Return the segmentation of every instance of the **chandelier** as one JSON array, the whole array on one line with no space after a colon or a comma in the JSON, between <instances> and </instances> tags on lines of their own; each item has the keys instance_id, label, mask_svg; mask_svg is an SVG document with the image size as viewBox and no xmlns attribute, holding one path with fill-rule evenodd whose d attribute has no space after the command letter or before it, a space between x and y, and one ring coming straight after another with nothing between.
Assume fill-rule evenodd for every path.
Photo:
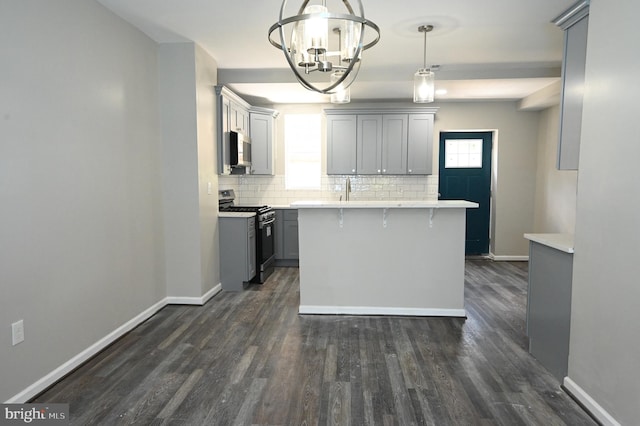
<instances>
[{"instance_id":1,"label":"chandelier","mask_svg":"<svg viewBox=\"0 0 640 426\"><path fill-rule=\"evenodd\" d=\"M418 31L424 33L424 45L423 68L419 69L414 75L414 103L429 103L434 101L435 81L434 83L435 77L434 72L429 68L427 68L426 61L426 47L427 33L433 30L433 25L423 25L418 28Z\"/></svg>"},{"instance_id":2,"label":"chandelier","mask_svg":"<svg viewBox=\"0 0 640 426\"><path fill-rule=\"evenodd\" d=\"M364 18L364 12L361 0L357 0L360 15L356 15L348 0L335 1L345 7L341 14L328 11L327 0L322 0L320 4L309 4L310 0L303 0L296 15L285 17L287 0L283 0L278 21L270 27L268 37L271 44L281 50L300 84L307 89L316 92L335 95L331 101L343 103L349 101L348 89L355 79L359 70L363 51L373 46L379 41L380 31L376 24ZM375 35L370 43L364 44L366 28L375 31ZM325 81L309 81L312 73L326 74ZM276 30L279 35L279 42L274 40L272 36Z\"/></svg>"}]
</instances>

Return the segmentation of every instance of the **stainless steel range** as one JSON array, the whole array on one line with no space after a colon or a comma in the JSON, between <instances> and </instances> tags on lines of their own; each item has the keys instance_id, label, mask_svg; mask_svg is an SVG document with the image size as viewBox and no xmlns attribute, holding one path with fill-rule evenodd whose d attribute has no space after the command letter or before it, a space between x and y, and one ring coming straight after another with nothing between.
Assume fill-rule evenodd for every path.
<instances>
[{"instance_id":1,"label":"stainless steel range","mask_svg":"<svg viewBox=\"0 0 640 426\"><path fill-rule=\"evenodd\" d=\"M275 258L275 235L274 231L275 219L275 211L271 207L266 205L258 206L239 206L235 205L235 194L233 189L219 190L219 210L226 212L245 212L256 213L256 261L257 268L256 277L250 282L263 283L270 276L273 271L273 265ZM220 248L224 251L224 246ZM246 239L246 236L241 237Z\"/></svg>"}]
</instances>

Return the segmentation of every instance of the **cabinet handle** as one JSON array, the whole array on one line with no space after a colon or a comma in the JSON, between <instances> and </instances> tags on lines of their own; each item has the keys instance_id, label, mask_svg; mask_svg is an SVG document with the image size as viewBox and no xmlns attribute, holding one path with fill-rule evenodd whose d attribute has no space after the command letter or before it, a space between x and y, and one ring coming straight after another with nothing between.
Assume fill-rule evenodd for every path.
<instances>
[{"instance_id":1,"label":"cabinet handle","mask_svg":"<svg viewBox=\"0 0 640 426\"><path fill-rule=\"evenodd\" d=\"M383 173L386 173L386 169L383 169Z\"/></svg>"},{"instance_id":2,"label":"cabinet handle","mask_svg":"<svg viewBox=\"0 0 640 426\"><path fill-rule=\"evenodd\" d=\"M408 172L411 173L412 173L412 169L409 169Z\"/></svg>"},{"instance_id":3,"label":"cabinet handle","mask_svg":"<svg viewBox=\"0 0 640 426\"><path fill-rule=\"evenodd\" d=\"M379 169L376 171L379 173L381 173L381 170Z\"/></svg>"},{"instance_id":4,"label":"cabinet handle","mask_svg":"<svg viewBox=\"0 0 640 426\"><path fill-rule=\"evenodd\" d=\"M352 169L352 173L355 173L356 170L354 169Z\"/></svg>"}]
</instances>

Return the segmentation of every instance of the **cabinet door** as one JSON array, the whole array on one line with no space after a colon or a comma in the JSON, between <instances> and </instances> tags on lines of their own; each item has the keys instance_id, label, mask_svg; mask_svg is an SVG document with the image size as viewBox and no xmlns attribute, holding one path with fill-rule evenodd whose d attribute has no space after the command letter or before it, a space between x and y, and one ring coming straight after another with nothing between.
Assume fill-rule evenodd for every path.
<instances>
[{"instance_id":1,"label":"cabinet door","mask_svg":"<svg viewBox=\"0 0 640 426\"><path fill-rule=\"evenodd\" d=\"M250 113L250 128L251 148L252 162L251 173L261 175L273 175L273 118L271 115L255 113Z\"/></svg>"},{"instance_id":2,"label":"cabinet door","mask_svg":"<svg viewBox=\"0 0 640 426\"><path fill-rule=\"evenodd\" d=\"M247 277L245 281L250 281L256 274L256 235L255 222L254 218L249 218L247 221L248 236L247 241L247 250L248 254L247 263Z\"/></svg>"},{"instance_id":3,"label":"cabinet door","mask_svg":"<svg viewBox=\"0 0 640 426\"><path fill-rule=\"evenodd\" d=\"M327 115L327 174L356 174L356 115Z\"/></svg>"},{"instance_id":4,"label":"cabinet door","mask_svg":"<svg viewBox=\"0 0 640 426\"><path fill-rule=\"evenodd\" d=\"M432 173L433 137L433 132L434 114L409 114L407 157L407 174L427 175Z\"/></svg>"},{"instance_id":5,"label":"cabinet door","mask_svg":"<svg viewBox=\"0 0 640 426\"><path fill-rule=\"evenodd\" d=\"M237 131L247 134L248 126L248 112L244 108L237 104L231 101L230 110L230 130Z\"/></svg>"},{"instance_id":6,"label":"cabinet door","mask_svg":"<svg viewBox=\"0 0 640 426\"><path fill-rule=\"evenodd\" d=\"M287 259L299 259L299 252L298 229L298 220L285 220L284 223L284 257Z\"/></svg>"},{"instance_id":7,"label":"cabinet door","mask_svg":"<svg viewBox=\"0 0 640 426\"><path fill-rule=\"evenodd\" d=\"M583 96L585 73L586 50L588 27L588 15L567 29L565 33L565 49L563 61L561 104L560 130L558 150L558 169L565 170L577 170L580 146Z\"/></svg>"},{"instance_id":8,"label":"cabinet door","mask_svg":"<svg viewBox=\"0 0 640 426\"><path fill-rule=\"evenodd\" d=\"M241 125L240 127L238 122L239 112L239 108L235 103L231 102L230 105L230 111L229 126L230 126L229 130L236 131L241 130Z\"/></svg>"},{"instance_id":9,"label":"cabinet door","mask_svg":"<svg viewBox=\"0 0 640 426\"><path fill-rule=\"evenodd\" d=\"M383 149L382 156L382 174L406 174L407 170L407 146L408 124L408 114L385 114L383 117L383 138L382 145Z\"/></svg>"},{"instance_id":10,"label":"cabinet door","mask_svg":"<svg viewBox=\"0 0 640 426\"><path fill-rule=\"evenodd\" d=\"M277 260L284 259L284 210L280 209L275 209L274 239L274 243L275 259Z\"/></svg>"},{"instance_id":11,"label":"cabinet door","mask_svg":"<svg viewBox=\"0 0 640 426\"><path fill-rule=\"evenodd\" d=\"M382 173L382 115L358 115L357 120L357 174L378 174Z\"/></svg>"}]
</instances>

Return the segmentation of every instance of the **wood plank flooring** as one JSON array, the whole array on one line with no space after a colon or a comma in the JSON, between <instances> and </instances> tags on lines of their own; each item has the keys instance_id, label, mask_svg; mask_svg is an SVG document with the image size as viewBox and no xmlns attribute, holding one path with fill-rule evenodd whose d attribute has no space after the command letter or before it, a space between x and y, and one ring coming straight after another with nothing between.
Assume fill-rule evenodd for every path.
<instances>
[{"instance_id":1,"label":"wood plank flooring","mask_svg":"<svg viewBox=\"0 0 640 426\"><path fill-rule=\"evenodd\" d=\"M486 260L467 260L465 294L468 318L298 316L299 277L297 268L278 268L266 283L239 293L222 292L202 307L168 306L32 401L70 403L71 423L79 425L99 424L248 425L586 425L597 424L559 388L559 383L528 353L525 326L527 264L523 262L493 262Z\"/></svg>"}]
</instances>

